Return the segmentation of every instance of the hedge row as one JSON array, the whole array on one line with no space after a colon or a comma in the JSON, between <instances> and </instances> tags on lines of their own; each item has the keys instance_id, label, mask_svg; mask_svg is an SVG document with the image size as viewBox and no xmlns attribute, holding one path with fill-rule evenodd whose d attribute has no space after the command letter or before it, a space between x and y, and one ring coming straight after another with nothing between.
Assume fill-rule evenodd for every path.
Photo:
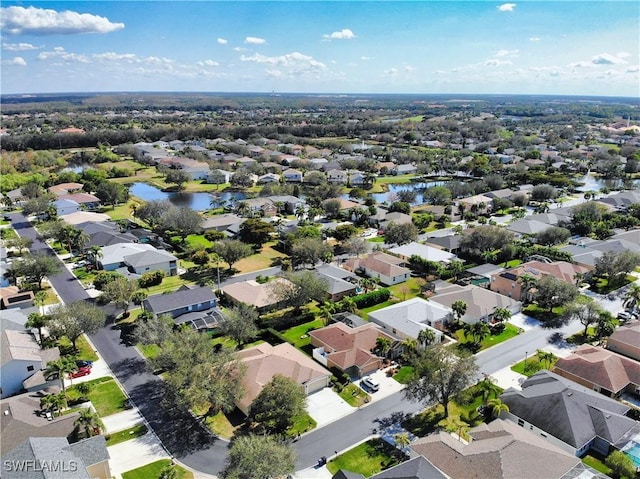
<instances>
[{"instance_id":1,"label":"hedge row","mask_svg":"<svg viewBox=\"0 0 640 479\"><path fill-rule=\"evenodd\" d=\"M382 288L377 290L359 295L357 295L352 298L356 305L358 309L360 309L376 305L382 303L390 299L391 294L390 290L386 288Z\"/></svg>"}]
</instances>

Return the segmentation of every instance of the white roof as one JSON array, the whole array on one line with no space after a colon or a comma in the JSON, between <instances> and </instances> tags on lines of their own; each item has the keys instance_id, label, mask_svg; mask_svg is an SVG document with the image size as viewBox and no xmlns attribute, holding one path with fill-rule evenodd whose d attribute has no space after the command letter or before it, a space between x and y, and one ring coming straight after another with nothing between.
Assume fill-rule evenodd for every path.
<instances>
[{"instance_id":1,"label":"white roof","mask_svg":"<svg viewBox=\"0 0 640 479\"><path fill-rule=\"evenodd\" d=\"M75 225L88 222L104 222L112 220L107 214L90 212L84 211L78 211L76 212L62 216L61 220L68 224Z\"/></svg>"},{"instance_id":2,"label":"white roof","mask_svg":"<svg viewBox=\"0 0 640 479\"><path fill-rule=\"evenodd\" d=\"M432 329L440 336L440 332L428 326L427 323L429 321L433 324L446 320L451 315L451 310L445 306L428 301L421 298L413 298L369 313L369 317L372 321L382 325L386 325L390 328L385 331L393 333L394 328L397 332L409 337L416 338L421 330L428 329Z\"/></svg>"},{"instance_id":3,"label":"white roof","mask_svg":"<svg viewBox=\"0 0 640 479\"><path fill-rule=\"evenodd\" d=\"M161 253L161 252L151 245L139 243L117 243L102 248L103 257L100 261L104 265L124 262L125 258L147 252ZM169 253L162 251L163 256L172 257Z\"/></svg>"},{"instance_id":4,"label":"white roof","mask_svg":"<svg viewBox=\"0 0 640 479\"><path fill-rule=\"evenodd\" d=\"M442 262L448 262L457 258L454 254L416 242L413 242L408 244L389 249L389 252L409 258L408 257L415 255L429 261Z\"/></svg>"}]
</instances>

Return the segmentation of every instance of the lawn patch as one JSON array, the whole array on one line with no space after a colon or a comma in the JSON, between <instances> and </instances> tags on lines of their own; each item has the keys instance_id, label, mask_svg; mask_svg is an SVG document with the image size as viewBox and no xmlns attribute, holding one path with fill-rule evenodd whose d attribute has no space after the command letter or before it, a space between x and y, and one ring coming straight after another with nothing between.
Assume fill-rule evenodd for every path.
<instances>
[{"instance_id":1,"label":"lawn patch","mask_svg":"<svg viewBox=\"0 0 640 479\"><path fill-rule=\"evenodd\" d=\"M484 339L477 350L473 349L474 352L478 352L517 336L520 332L519 328L509 323L505 323L505 329L500 333L496 335L490 335ZM460 349L469 349L473 344L472 339L465 335L463 329L459 329L454 333L455 338L459 341L457 345Z\"/></svg>"},{"instance_id":2,"label":"lawn patch","mask_svg":"<svg viewBox=\"0 0 640 479\"><path fill-rule=\"evenodd\" d=\"M274 262L279 258L284 258L286 255L272 248L277 242L272 242L264 244L260 252L243 259L234 264L234 269L236 269L238 273L244 273L256 271L272 267Z\"/></svg>"},{"instance_id":3,"label":"lawn patch","mask_svg":"<svg viewBox=\"0 0 640 479\"><path fill-rule=\"evenodd\" d=\"M583 463L596 470L610 477L611 476L612 471L604 462L605 457L591 450L589 455L588 453L582 460Z\"/></svg>"},{"instance_id":4,"label":"lawn patch","mask_svg":"<svg viewBox=\"0 0 640 479\"><path fill-rule=\"evenodd\" d=\"M351 383L341 389L338 393L339 396L352 407L359 407L366 403L370 401L370 396L359 387L352 383Z\"/></svg>"},{"instance_id":5,"label":"lawn patch","mask_svg":"<svg viewBox=\"0 0 640 479\"><path fill-rule=\"evenodd\" d=\"M291 427L286 431L286 435L293 438L300 434L310 431L316 428L317 424L315 420L307 413L303 412L302 414L296 415L293 419L293 423Z\"/></svg>"},{"instance_id":6,"label":"lawn patch","mask_svg":"<svg viewBox=\"0 0 640 479\"><path fill-rule=\"evenodd\" d=\"M78 360L97 361L99 358L93 348L84 335L81 335L76 341L76 350L74 350L71 341L65 337L60 338L57 342L57 346L59 347L61 355L72 355Z\"/></svg>"},{"instance_id":7,"label":"lawn patch","mask_svg":"<svg viewBox=\"0 0 640 479\"><path fill-rule=\"evenodd\" d=\"M161 350L160 346L156 344L140 344L136 345L145 358L152 359L156 357L160 354Z\"/></svg>"},{"instance_id":8,"label":"lawn patch","mask_svg":"<svg viewBox=\"0 0 640 479\"><path fill-rule=\"evenodd\" d=\"M212 242L205 238L203 234L193 234L186 237L185 242L187 245L188 249L196 250L201 249L205 249L214 246Z\"/></svg>"},{"instance_id":9,"label":"lawn patch","mask_svg":"<svg viewBox=\"0 0 640 479\"><path fill-rule=\"evenodd\" d=\"M526 359L515 364L510 369L515 372L529 377L541 370L548 369L550 370L555 364L559 358L553 355L553 361L541 361L537 353Z\"/></svg>"},{"instance_id":10,"label":"lawn patch","mask_svg":"<svg viewBox=\"0 0 640 479\"><path fill-rule=\"evenodd\" d=\"M206 426L215 434L220 437L227 439L231 439L239 425L232 422L231 418L226 415L222 412L219 412L214 415L209 415L204 418Z\"/></svg>"},{"instance_id":11,"label":"lawn patch","mask_svg":"<svg viewBox=\"0 0 640 479\"><path fill-rule=\"evenodd\" d=\"M331 474L335 474L340 469L362 474L366 477L376 474L399 463L397 457L396 449L380 439L373 439L351 449L328 462L327 467Z\"/></svg>"},{"instance_id":12,"label":"lawn patch","mask_svg":"<svg viewBox=\"0 0 640 479\"><path fill-rule=\"evenodd\" d=\"M413 366L403 366L393 375L393 379L402 384L407 384L411 378L413 374L414 368Z\"/></svg>"},{"instance_id":13,"label":"lawn patch","mask_svg":"<svg viewBox=\"0 0 640 479\"><path fill-rule=\"evenodd\" d=\"M167 459L163 459L132 470L122 473L122 479L158 479L162 470L171 465L171 460ZM176 464L173 466L177 472L177 479L193 479L193 473Z\"/></svg>"},{"instance_id":14,"label":"lawn patch","mask_svg":"<svg viewBox=\"0 0 640 479\"><path fill-rule=\"evenodd\" d=\"M91 401L99 416L103 417L127 410L126 403L127 399L113 378L106 377L87 382L92 386L86 398ZM82 396L77 389L77 385L67 388L67 395L69 402L77 402Z\"/></svg>"},{"instance_id":15,"label":"lawn patch","mask_svg":"<svg viewBox=\"0 0 640 479\"><path fill-rule=\"evenodd\" d=\"M282 334L287 340L291 344L300 349L304 348L310 344L310 338L307 332L324 327L324 322L318 318L316 320L298 325L290 328L282 332Z\"/></svg>"},{"instance_id":16,"label":"lawn patch","mask_svg":"<svg viewBox=\"0 0 640 479\"><path fill-rule=\"evenodd\" d=\"M140 424L125 430L110 434L106 435L105 438L107 443L107 447L115 445L141 436L147 433L148 431L147 427L143 424Z\"/></svg>"}]
</instances>

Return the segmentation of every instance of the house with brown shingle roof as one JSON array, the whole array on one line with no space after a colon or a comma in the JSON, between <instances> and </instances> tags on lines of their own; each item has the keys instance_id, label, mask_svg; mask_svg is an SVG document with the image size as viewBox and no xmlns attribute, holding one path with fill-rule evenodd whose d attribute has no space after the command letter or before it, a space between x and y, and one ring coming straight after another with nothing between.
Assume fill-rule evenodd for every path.
<instances>
[{"instance_id":1,"label":"house with brown shingle roof","mask_svg":"<svg viewBox=\"0 0 640 479\"><path fill-rule=\"evenodd\" d=\"M478 478L511 479L520 478L555 479L563 478L570 471L581 464L580 459L550 444L538 436L508 421L498 419L488 424L483 423L469 431L471 442L461 441L446 432L442 431L419 439L409 446L414 452L424 457L449 478Z\"/></svg>"},{"instance_id":2,"label":"house with brown shingle roof","mask_svg":"<svg viewBox=\"0 0 640 479\"><path fill-rule=\"evenodd\" d=\"M59 196L81 191L84 185L80 183L59 183L61 184L54 185L48 188L49 191L57 196Z\"/></svg>"},{"instance_id":3,"label":"house with brown shingle roof","mask_svg":"<svg viewBox=\"0 0 640 479\"><path fill-rule=\"evenodd\" d=\"M383 358L373 352L378 338L383 337L393 343L395 339L380 330L375 324L369 323L353 328L339 322L310 332L311 343L314 347L313 354L314 359L329 368L335 367L353 377L359 377L377 370L381 367Z\"/></svg>"},{"instance_id":4,"label":"house with brown shingle roof","mask_svg":"<svg viewBox=\"0 0 640 479\"><path fill-rule=\"evenodd\" d=\"M627 357L640 361L640 321L629 322L627 325L618 327L612 335L607 340L607 349Z\"/></svg>"},{"instance_id":5,"label":"house with brown shingle roof","mask_svg":"<svg viewBox=\"0 0 640 479\"><path fill-rule=\"evenodd\" d=\"M606 396L617 398L625 391L636 395L640 390L640 362L626 357L606 349L585 344L576 349L570 356L559 359L554 367L553 372Z\"/></svg>"},{"instance_id":6,"label":"house with brown shingle roof","mask_svg":"<svg viewBox=\"0 0 640 479\"><path fill-rule=\"evenodd\" d=\"M356 272L363 272L367 277L376 278L384 285L394 285L406 281L410 276L411 271L404 266L404 260L382 252L374 252L362 258L351 258L343 264L343 268L349 271Z\"/></svg>"},{"instance_id":7,"label":"house with brown shingle roof","mask_svg":"<svg viewBox=\"0 0 640 479\"><path fill-rule=\"evenodd\" d=\"M254 280L249 280L226 285L221 289L227 299L235 303L244 303L253 306L260 312L276 308L283 302L278 292L278 288L283 288L289 286L293 286L291 282L283 278L276 278L266 283L259 283Z\"/></svg>"},{"instance_id":8,"label":"house with brown shingle roof","mask_svg":"<svg viewBox=\"0 0 640 479\"><path fill-rule=\"evenodd\" d=\"M490 289L518 301L522 300L523 292L519 278L524 275L528 275L538 280L545 276L550 275L569 283L575 284L580 277L589 273L592 269L585 266L570 263L563 261L557 261L549 263L538 261L529 261L518 266L496 273L491 276Z\"/></svg>"},{"instance_id":9,"label":"house with brown shingle roof","mask_svg":"<svg viewBox=\"0 0 640 479\"><path fill-rule=\"evenodd\" d=\"M274 346L267 343L262 343L235 353L235 357L242 361L246 367L246 373L242 380L244 395L236 404L243 413L247 415L251 404L263 389L273 378L277 374L287 377L298 383L307 396L322 389L330 384L331 373L326 369L288 343L284 343Z\"/></svg>"}]
</instances>

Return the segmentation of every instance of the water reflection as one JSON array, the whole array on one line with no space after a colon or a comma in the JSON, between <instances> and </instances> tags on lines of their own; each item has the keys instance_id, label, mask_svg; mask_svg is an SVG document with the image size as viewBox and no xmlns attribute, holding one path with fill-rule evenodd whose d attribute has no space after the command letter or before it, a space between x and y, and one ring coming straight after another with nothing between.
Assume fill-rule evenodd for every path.
<instances>
[{"instance_id":1,"label":"water reflection","mask_svg":"<svg viewBox=\"0 0 640 479\"><path fill-rule=\"evenodd\" d=\"M153 186L143 183L137 182L130 185L130 193L135 196L145 201L168 200L177 207L188 207L197 211L203 211L218 206L224 206L228 203L243 199L247 196L243 193L239 192L219 192L205 193L201 192L197 193L179 192L165 192Z\"/></svg>"}]
</instances>

